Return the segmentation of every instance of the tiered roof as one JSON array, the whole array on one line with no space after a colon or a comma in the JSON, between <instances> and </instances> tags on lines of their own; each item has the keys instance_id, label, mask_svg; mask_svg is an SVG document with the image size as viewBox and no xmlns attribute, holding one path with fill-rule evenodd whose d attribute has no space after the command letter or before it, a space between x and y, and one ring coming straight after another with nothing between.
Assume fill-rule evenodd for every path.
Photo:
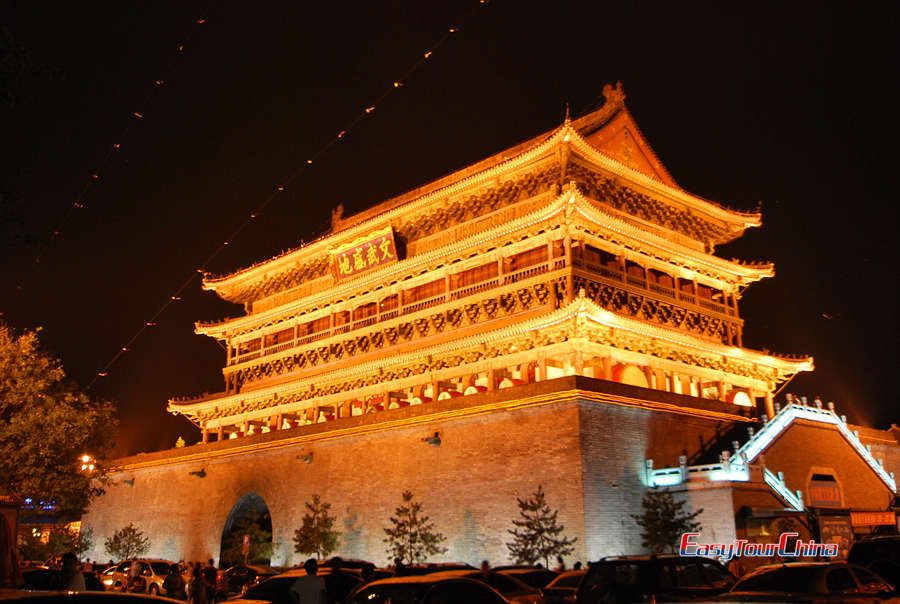
<instances>
[{"instance_id":1,"label":"tiered roof","mask_svg":"<svg viewBox=\"0 0 900 604\"><path fill-rule=\"evenodd\" d=\"M205 276L203 287L232 302L249 303L330 275L328 252L337 245L366 231L389 223L408 246L408 258L417 252L415 243L445 229L548 190L559 190L563 184L574 182L579 189L607 209L614 210L618 216L691 250L706 252L741 235L747 227L761 226L761 214L735 211L682 190L655 155L625 106L621 84L604 88L605 103L600 109L498 154L351 217L334 216L331 232L319 240L226 276ZM771 266L758 267L761 277L771 275Z\"/></svg>"}]
</instances>

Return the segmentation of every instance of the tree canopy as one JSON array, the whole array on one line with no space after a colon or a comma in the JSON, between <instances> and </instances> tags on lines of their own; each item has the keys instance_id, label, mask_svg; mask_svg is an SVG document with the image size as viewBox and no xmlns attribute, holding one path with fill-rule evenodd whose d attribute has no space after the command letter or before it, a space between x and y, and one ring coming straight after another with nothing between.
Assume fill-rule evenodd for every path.
<instances>
[{"instance_id":1,"label":"tree canopy","mask_svg":"<svg viewBox=\"0 0 900 604\"><path fill-rule=\"evenodd\" d=\"M145 537L142 531L131 523L117 531L110 537L105 540L104 544L106 552L116 560L122 560L139 557L149 551L151 543L148 537Z\"/></svg>"},{"instance_id":2,"label":"tree canopy","mask_svg":"<svg viewBox=\"0 0 900 604\"><path fill-rule=\"evenodd\" d=\"M430 555L446 553L447 549L440 544L447 539L443 534L434 530L434 524L430 521L429 517L422 514L422 503L413 500L413 493L405 490L402 495L403 504L395 509L395 515L390 518L391 527L383 529L387 536L383 541L388 545L386 552L392 558L400 558L404 564L408 564L424 562Z\"/></svg>"},{"instance_id":3,"label":"tree canopy","mask_svg":"<svg viewBox=\"0 0 900 604\"><path fill-rule=\"evenodd\" d=\"M642 529L643 546L655 553L674 551L683 533L688 532L695 532L701 530L701 524L694 519L703 512L703 508L691 513L684 511L685 501L676 501L672 493L666 490L651 489L647 492L642 501L642 514L631 516Z\"/></svg>"},{"instance_id":4,"label":"tree canopy","mask_svg":"<svg viewBox=\"0 0 900 604\"><path fill-rule=\"evenodd\" d=\"M573 553L574 549L572 546L578 538L569 539L563 533L565 526L557 524L558 510L552 510L546 501L542 486L540 485L532 497L524 499L517 498L520 518L512 522L516 528L507 531L513 536L513 541L506 544L512 558L518 563L533 565L539 560L543 560L544 565L549 567L551 560L557 556L564 557Z\"/></svg>"},{"instance_id":5,"label":"tree canopy","mask_svg":"<svg viewBox=\"0 0 900 604\"><path fill-rule=\"evenodd\" d=\"M337 549L339 537L341 533L333 529L337 517L329 514L331 507L329 503L323 502L318 494L314 494L311 502L305 502L307 511L302 519L302 526L294 531L295 552L306 554L314 554L321 560Z\"/></svg>"},{"instance_id":6,"label":"tree canopy","mask_svg":"<svg viewBox=\"0 0 900 604\"><path fill-rule=\"evenodd\" d=\"M117 424L112 403L92 400L67 381L60 361L40 348L37 331L26 331L18 335L6 324L0 323L0 494L17 495L25 500L27 508L36 514L54 515L62 519L71 519L83 514L92 498L102 493L102 481L91 480L104 477L108 455L113 446L113 435ZM90 455L93 471L82 471L81 456Z\"/></svg>"}]
</instances>

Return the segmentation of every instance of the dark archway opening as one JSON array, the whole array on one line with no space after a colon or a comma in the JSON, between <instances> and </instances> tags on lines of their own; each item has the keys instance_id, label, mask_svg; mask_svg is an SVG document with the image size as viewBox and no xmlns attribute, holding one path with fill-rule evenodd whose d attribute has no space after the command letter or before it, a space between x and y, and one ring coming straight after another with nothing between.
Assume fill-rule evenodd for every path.
<instances>
[{"instance_id":1,"label":"dark archway opening","mask_svg":"<svg viewBox=\"0 0 900 604\"><path fill-rule=\"evenodd\" d=\"M240 563L269 565L273 552L272 529L271 517L265 501L256 493L248 493L239 500L229 513L222 533L219 566L225 568Z\"/></svg>"}]
</instances>

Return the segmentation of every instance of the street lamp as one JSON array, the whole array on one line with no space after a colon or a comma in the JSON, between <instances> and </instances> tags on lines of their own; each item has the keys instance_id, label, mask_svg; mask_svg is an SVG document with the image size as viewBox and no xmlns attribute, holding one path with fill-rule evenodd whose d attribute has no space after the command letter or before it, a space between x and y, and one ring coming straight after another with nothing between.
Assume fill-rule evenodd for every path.
<instances>
[{"instance_id":1,"label":"street lamp","mask_svg":"<svg viewBox=\"0 0 900 604\"><path fill-rule=\"evenodd\" d=\"M94 460L91 456L87 454L83 454L80 459L81 463L81 472L92 472L95 468Z\"/></svg>"}]
</instances>

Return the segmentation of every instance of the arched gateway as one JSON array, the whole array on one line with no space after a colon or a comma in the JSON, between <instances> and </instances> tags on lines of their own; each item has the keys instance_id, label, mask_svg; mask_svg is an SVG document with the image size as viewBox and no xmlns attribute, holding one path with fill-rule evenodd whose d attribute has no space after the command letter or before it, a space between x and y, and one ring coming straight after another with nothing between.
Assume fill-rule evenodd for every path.
<instances>
[{"instance_id":1,"label":"arched gateway","mask_svg":"<svg viewBox=\"0 0 900 604\"><path fill-rule=\"evenodd\" d=\"M270 563L272 552L272 524L269 509L265 501L257 493L248 493L239 499L228 515L222 531L219 556L220 566L224 568L241 562L266 564Z\"/></svg>"}]
</instances>

